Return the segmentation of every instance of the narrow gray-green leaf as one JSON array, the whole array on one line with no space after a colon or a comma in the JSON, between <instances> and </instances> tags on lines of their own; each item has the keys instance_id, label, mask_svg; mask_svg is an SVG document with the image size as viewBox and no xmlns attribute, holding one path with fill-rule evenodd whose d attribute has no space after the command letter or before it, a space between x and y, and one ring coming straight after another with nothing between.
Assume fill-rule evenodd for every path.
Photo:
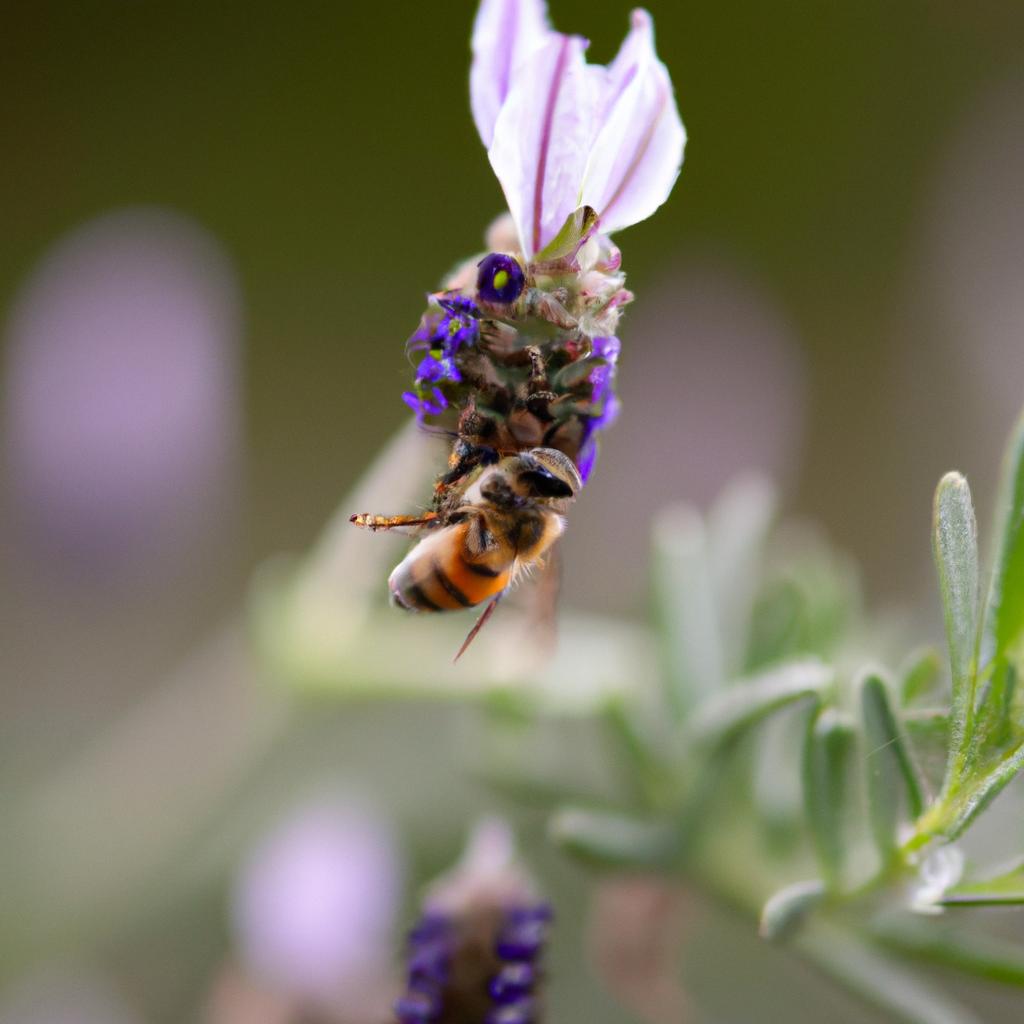
<instances>
[{"instance_id":1,"label":"narrow gray-green leaf","mask_svg":"<svg viewBox=\"0 0 1024 1024\"><path fill-rule=\"evenodd\" d=\"M1024 765L1024 743L1009 753L976 779L972 779L949 804L936 809L941 815L937 827L932 830L933 834L940 834L948 841L957 838L1021 770ZM928 814L921 822L927 823Z\"/></svg>"},{"instance_id":2,"label":"narrow gray-green leaf","mask_svg":"<svg viewBox=\"0 0 1024 1024\"><path fill-rule=\"evenodd\" d=\"M724 657L704 527L701 517L693 507L683 505L662 513L655 522L653 572L655 610L659 625L670 705L679 717L685 717L697 702L722 688L724 681Z\"/></svg>"},{"instance_id":3,"label":"narrow gray-green leaf","mask_svg":"<svg viewBox=\"0 0 1024 1024\"><path fill-rule=\"evenodd\" d=\"M888 754L895 759L903 780L908 813L911 818L917 818L924 810L923 776L916 762L912 748L887 686L881 678L874 676L874 682L870 684L871 695L869 699L875 702L880 724L884 726L887 733L886 748Z\"/></svg>"},{"instance_id":4,"label":"narrow gray-green leaf","mask_svg":"<svg viewBox=\"0 0 1024 1024\"><path fill-rule=\"evenodd\" d=\"M729 483L710 510L708 518L708 540L713 588L715 593L725 654L725 672L729 679L743 671L746 661L753 603L761 580L764 545L776 511L777 495L770 481L761 475L752 473L739 476Z\"/></svg>"},{"instance_id":5,"label":"narrow gray-green leaf","mask_svg":"<svg viewBox=\"0 0 1024 1024\"><path fill-rule=\"evenodd\" d=\"M677 791L678 783L676 774L668 764L662 735L647 721L639 717L638 710L619 696L608 701L603 710L602 720L613 759L637 800L646 805L662 805Z\"/></svg>"},{"instance_id":6,"label":"narrow gray-green leaf","mask_svg":"<svg viewBox=\"0 0 1024 1024\"><path fill-rule=\"evenodd\" d=\"M1017 422L1006 449L996 510L996 545L991 586L986 610L984 659L1004 658L1024 635L1024 415Z\"/></svg>"},{"instance_id":7,"label":"narrow gray-green leaf","mask_svg":"<svg viewBox=\"0 0 1024 1024\"><path fill-rule=\"evenodd\" d=\"M949 781L954 782L970 737L974 704L974 676L977 630L979 573L976 523L969 487L964 477L957 473L948 473L941 480L936 491L934 506L933 545L943 604L953 688L952 711L953 740L950 752Z\"/></svg>"},{"instance_id":8,"label":"narrow gray-green leaf","mask_svg":"<svg viewBox=\"0 0 1024 1024\"><path fill-rule=\"evenodd\" d=\"M565 808L556 813L549 823L549 835L553 843L578 859L597 866L616 867L658 868L670 866L680 850L679 830L668 822L646 820L625 815L578 808Z\"/></svg>"},{"instance_id":9,"label":"narrow gray-green leaf","mask_svg":"<svg viewBox=\"0 0 1024 1024\"><path fill-rule=\"evenodd\" d=\"M1017 694L1018 679L1024 671L1024 418L1017 424L1006 450L995 518L995 539L992 577L985 609L978 665L976 723L972 748L1000 749L1022 733Z\"/></svg>"},{"instance_id":10,"label":"narrow gray-green leaf","mask_svg":"<svg viewBox=\"0 0 1024 1024\"><path fill-rule=\"evenodd\" d=\"M879 675L869 672L861 679L859 687L864 736L863 756L869 817L872 835L883 864L890 863L896 852L901 793L905 794L911 817L917 817L922 811L922 797L916 770L892 709L885 683Z\"/></svg>"},{"instance_id":11,"label":"narrow gray-green leaf","mask_svg":"<svg viewBox=\"0 0 1024 1024\"><path fill-rule=\"evenodd\" d=\"M547 776L495 767L482 767L468 772L469 777L489 789L496 795L517 804L550 812L569 803L584 803L590 806L618 806L611 795L600 792L598 788L562 783Z\"/></svg>"},{"instance_id":12,"label":"narrow gray-green leaf","mask_svg":"<svg viewBox=\"0 0 1024 1024\"><path fill-rule=\"evenodd\" d=\"M1018 861L1013 867L989 878L961 882L947 890L940 902L946 905L973 906L990 905L1024 905L1024 861ZM1024 951L1022 951L1022 962L1024 962Z\"/></svg>"},{"instance_id":13,"label":"narrow gray-green leaf","mask_svg":"<svg viewBox=\"0 0 1024 1024\"><path fill-rule=\"evenodd\" d=\"M826 709L810 722L806 737L802 762L803 791L805 812L821 867L829 888L838 888L841 879L846 842L843 832L845 802L847 795L848 761L854 735L852 725L833 709Z\"/></svg>"},{"instance_id":14,"label":"narrow gray-green leaf","mask_svg":"<svg viewBox=\"0 0 1024 1024\"><path fill-rule=\"evenodd\" d=\"M833 682L833 670L816 659L803 659L778 666L768 671L738 682L727 690L702 702L693 714L689 725L692 741L706 747L725 743L769 715L796 702L819 697Z\"/></svg>"},{"instance_id":15,"label":"narrow gray-green leaf","mask_svg":"<svg viewBox=\"0 0 1024 1024\"><path fill-rule=\"evenodd\" d=\"M819 879L813 879L792 884L774 893L765 904L760 915L760 935L764 938L773 941L782 941L790 937L803 923L809 914L823 899L826 889L824 883Z\"/></svg>"}]
</instances>

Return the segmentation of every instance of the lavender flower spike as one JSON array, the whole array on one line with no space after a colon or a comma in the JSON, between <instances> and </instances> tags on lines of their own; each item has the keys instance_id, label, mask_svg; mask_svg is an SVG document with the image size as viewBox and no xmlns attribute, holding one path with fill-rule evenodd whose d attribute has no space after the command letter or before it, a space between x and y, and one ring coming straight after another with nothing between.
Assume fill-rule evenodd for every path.
<instances>
[{"instance_id":1,"label":"lavender flower spike","mask_svg":"<svg viewBox=\"0 0 1024 1024\"><path fill-rule=\"evenodd\" d=\"M547 29L545 12L537 0L483 0L474 30L471 96L475 120L515 222L522 252L529 259L554 237L570 213L585 204L597 211L605 234L644 220L667 199L681 166L686 137L667 70L655 53L652 18L645 10L633 11L630 32L610 66L588 66L584 57L587 41Z\"/></svg>"},{"instance_id":2,"label":"lavender flower spike","mask_svg":"<svg viewBox=\"0 0 1024 1024\"><path fill-rule=\"evenodd\" d=\"M541 1024L544 973L542 959L552 916L551 907L537 899L531 879L516 859L512 834L503 821L491 819L478 824L458 865L429 888L421 918L409 933L406 989L393 1006L397 1024Z\"/></svg>"}]
</instances>

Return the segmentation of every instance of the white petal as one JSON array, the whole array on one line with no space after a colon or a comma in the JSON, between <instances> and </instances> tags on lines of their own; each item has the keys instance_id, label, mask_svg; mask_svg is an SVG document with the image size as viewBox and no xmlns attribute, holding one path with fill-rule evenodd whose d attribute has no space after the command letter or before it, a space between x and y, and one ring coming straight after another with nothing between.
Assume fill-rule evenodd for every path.
<instances>
[{"instance_id":1,"label":"white petal","mask_svg":"<svg viewBox=\"0 0 1024 1024\"><path fill-rule=\"evenodd\" d=\"M668 71L655 53L652 20L647 12L637 8L632 15L632 28L617 56L607 70L600 105L601 124L590 155L581 200L596 209L601 217L601 231L608 232L634 224L648 217L667 199L681 167L686 136L677 108Z\"/></svg>"},{"instance_id":2,"label":"white petal","mask_svg":"<svg viewBox=\"0 0 1024 1024\"><path fill-rule=\"evenodd\" d=\"M529 257L555 235L567 217L579 204L579 192L594 131L598 91L584 59L585 39L552 33L548 41L522 66L497 120L488 157L501 185L518 230L523 251Z\"/></svg>"},{"instance_id":3,"label":"white petal","mask_svg":"<svg viewBox=\"0 0 1024 1024\"><path fill-rule=\"evenodd\" d=\"M516 77L517 70L552 34L548 24L545 0L482 0L474 25L472 40L473 59L470 76L471 107L477 128L485 147L489 147L493 137L495 122Z\"/></svg>"}]
</instances>

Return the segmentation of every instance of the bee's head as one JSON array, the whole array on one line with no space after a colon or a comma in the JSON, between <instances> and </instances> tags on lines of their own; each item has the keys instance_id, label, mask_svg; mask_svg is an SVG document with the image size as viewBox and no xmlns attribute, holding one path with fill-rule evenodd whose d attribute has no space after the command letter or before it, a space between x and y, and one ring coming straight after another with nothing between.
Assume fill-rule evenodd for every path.
<instances>
[{"instance_id":1,"label":"bee's head","mask_svg":"<svg viewBox=\"0 0 1024 1024\"><path fill-rule=\"evenodd\" d=\"M535 448L518 456L515 474L516 483L531 497L537 499L573 499L582 487L582 481L575 463L560 450L549 448Z\"/></svg>"}]
</instances>

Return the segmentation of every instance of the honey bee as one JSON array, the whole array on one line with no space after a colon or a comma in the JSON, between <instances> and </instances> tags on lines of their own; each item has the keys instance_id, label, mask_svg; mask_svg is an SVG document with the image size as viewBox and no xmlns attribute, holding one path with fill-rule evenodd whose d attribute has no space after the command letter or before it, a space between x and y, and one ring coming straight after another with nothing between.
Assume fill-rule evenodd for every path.
<instances>
[{"instance_id":1,"label":"honey bee","mask_svg":"<svg viewBox=\"0 0 1024 1024\"><path fill-rule=\"evenodd\" d=\"M370 530L404 528L427 532L390 574L388 585L393 604L410 611L427 612L458 610L490 602L456 656L456 661L470 644L500 600L523 574L539 564L566 527L562 514L583 486L575 462L557 449L539 447L505 457L478 470L446 511L421 517L383 517L365 514L351 516L351 521Z\"/></svg>"}]
</instances>

